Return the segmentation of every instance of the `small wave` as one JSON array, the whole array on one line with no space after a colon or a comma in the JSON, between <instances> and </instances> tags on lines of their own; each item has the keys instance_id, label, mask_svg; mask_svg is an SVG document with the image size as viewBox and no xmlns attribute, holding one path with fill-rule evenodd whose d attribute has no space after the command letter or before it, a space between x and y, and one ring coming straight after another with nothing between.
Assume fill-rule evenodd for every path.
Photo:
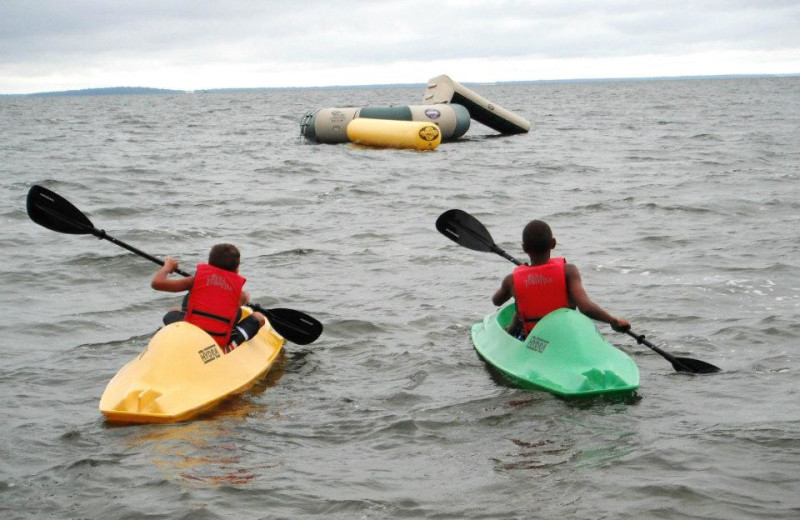
<instances>
[{"instance_id":1,"label":"small wave","mask_svg":"<svg viewBox=\"0 0 800 520\"><path fill-rule=\"evenodd\" d=\"M344 339L361 338L374 336L386 332L383 328L371 321L348 319L326 320L324 332L326 339Z\"/></svg>"},{"instance_id":2,"label":"small wave","mask_svg":"<svg viewBox=\"0 0 800 520\"><path fill-rule=\"evenodd\" d=\"M717 134L702 133L691 136L691 139L695 140L704 141L709 141L722 142L723 140Z\"/></svg>"},{"instance_id":3,"label":"small wave","mask_svg":"<svg viewBox=\"0 0 800 520\"><path fill-rule=\"evenodd\" d=\"M295 248L293 249L282 250L271 253L264 255L260 255L256 258L262 259L263 258L287 258L307 256L312 256L321 253L321 251L316 249L308 248Z\"/></svg>"}]
</instances>

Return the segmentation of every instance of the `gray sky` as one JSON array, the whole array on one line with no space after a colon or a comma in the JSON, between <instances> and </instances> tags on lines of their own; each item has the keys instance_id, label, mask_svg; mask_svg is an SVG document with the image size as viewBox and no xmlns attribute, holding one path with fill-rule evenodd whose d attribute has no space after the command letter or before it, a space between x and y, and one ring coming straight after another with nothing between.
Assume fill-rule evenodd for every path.
<instances>
[{"instance_id":1,"label":"gray sky","mask_svg":"<svg viewBox=\"0 0 800 520\"><path fill-rule=\"evenodd\" d=\"M0 0L0 93L20 93L116 86L139 86L191 90L218 88L348 85L384 83L422 83L439 74L448 74L458 82L733 74L800 74L800 0L533 0L529 1L451 0L376 0L372 1L316 0Z\"/></svg>"}]
</instances>

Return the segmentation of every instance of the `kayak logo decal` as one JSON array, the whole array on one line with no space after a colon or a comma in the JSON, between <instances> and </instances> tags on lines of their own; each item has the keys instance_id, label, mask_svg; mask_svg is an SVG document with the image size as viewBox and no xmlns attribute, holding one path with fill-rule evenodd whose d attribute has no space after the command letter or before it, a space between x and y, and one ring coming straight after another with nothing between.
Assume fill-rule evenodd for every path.
<instances>
[{"instance_id":1,"label":"kayak logo decal","mask_svg":"<svg viewBox=\"0 0 800 520\"><path fill-rule=\"evenodd\" d=\"M541 353L548 347L549 341L543 339L535 336L530 336L528 340L527 348L534 351Z\"/></svg>"},{"instance_id":2,"label":"kayak logo decal","mask_svg":"<svg viewBox=\"0 0 800 520\"><path fill-rule=\"evenodd\" d=\"M221 355L215 343L199 351L198 352L202 361L206 364L222 356Z\"/></svg>"}]
</instances>

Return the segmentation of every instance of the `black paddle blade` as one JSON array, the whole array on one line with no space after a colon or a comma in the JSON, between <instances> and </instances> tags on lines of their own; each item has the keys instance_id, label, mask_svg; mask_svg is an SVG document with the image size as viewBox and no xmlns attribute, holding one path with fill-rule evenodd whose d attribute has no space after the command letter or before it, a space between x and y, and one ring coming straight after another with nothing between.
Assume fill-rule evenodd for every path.
<instances>
[{"instance_id":1,"label":"black paddle blade","mask_svg":"<svg viewBox=\"0 0 800 520\"><path fill-rule=\"evenodd\" d=\"M436 227L438 231L461 246L474 250L482 252L495 252L496 246L490 234L483 224L471 215L459 209L451 209L441 214L436 222Z\"/></svg>"},{"instance_id":2,"label":"black paddle blade","mask_svg":"<svg viewBox=\"0 0 800 520\"><path fill-rule=\"evenodd\" d=\"M59 195L39 185L35 185L30 188L27 199L27 213L34 222L53 231L70 234L93 234L95 229L92 223L84 214L68 201Z\"/></svg>"},{"instance_id":3,"label":"black paddle blade","mask_svg":"<svg viewBox=\"0 0 800 520\"><path fill-rule=\"evenodd\" d=\"M705 374L721 372L721 369L709 363L696 359L681 357L675 357L672 364L676 371L681 372L686 372L698 374Z\"/></svg>"},{"instance_id":4,"label":"black paddle blade","mask_svg":"<svg viewBox=\"0 0 800 520\"><path fill-rule=\"evenodd\" d=\"M287 340L298 345L306 345L315 341L321 334L323 330L323 325L316 319L300 311L286 308L266 309L257 304L251 303L249 306L255 310L262 313L267 319L276 332L282 336Z\"/></svg>"},{"instance_id":5,"label":"black paddle blade","mask_svg":"<svg viewBox=\"0 0 800 520\"><path fill-rule=\"evenodd\" d=\"M663 357L672 364L673 368L679 372L694 373L699 374L716 373L721 371L721 369L709 363L691 358L679 357L674 356L646 340L644 335L638 335L630 330L626 330L625 333L636 339L637 343L645 345Z\"/></svg>"}]
</instances>

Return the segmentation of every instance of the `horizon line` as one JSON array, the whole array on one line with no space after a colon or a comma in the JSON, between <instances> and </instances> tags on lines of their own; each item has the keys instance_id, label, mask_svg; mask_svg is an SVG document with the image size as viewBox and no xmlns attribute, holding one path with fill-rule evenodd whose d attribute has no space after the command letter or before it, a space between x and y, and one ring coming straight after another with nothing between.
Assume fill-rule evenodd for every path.
<instances>
[{"instance_id":1,"label":"horizon line","mask_svg":"<svg viewBox=\"0 0 800 520\"><path fill-rule=\"evenodd\" d=\"M100 94L104 91L115 91L108 94L125 94L124 90L137 91L129 94L158 93L171 94L184 93L188 94L201 93L218 93L243 91L348 89L383 88L412 87L425 86L428 82L412 82L410 83L389 83L338 85L290 86L258 87L232 87L204 88L188 90L138 86L92 87L86 88L11 94L0 93L0 97L38 97ZM800 77L799 73L771 73L755 74L751 73L702 75L609 77L605 78L576 78L525 80L484 81L471 81L459 82L465 85L478 85L483 86L525 84L562 83L587 83L641 81L668 81L714 79L759 78L780 77Z\"/></svg>"}]
</instances>

